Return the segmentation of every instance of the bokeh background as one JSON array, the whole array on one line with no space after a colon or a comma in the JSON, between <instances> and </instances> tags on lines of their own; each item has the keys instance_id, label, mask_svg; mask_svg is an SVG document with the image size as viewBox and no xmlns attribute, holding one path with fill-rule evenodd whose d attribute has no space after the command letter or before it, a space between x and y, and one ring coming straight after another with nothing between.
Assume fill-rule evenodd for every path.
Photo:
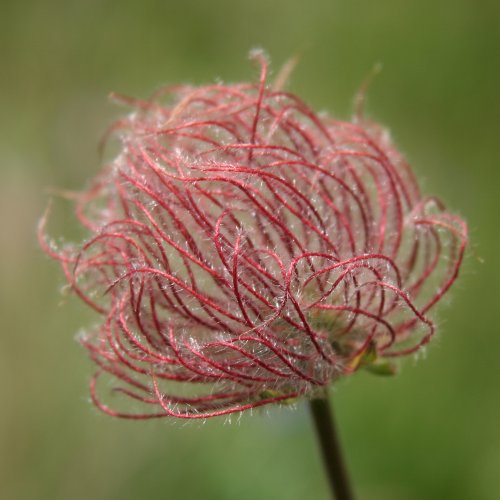
<instances>
[{"instance_id":1,"label":"bokeh background","mask_svg":"<svg viewBox=\"0 0 500 500\"><path fill-rule=\"evenodd\" d=\"M98 413L88 401L87 383L93 368L74 338L78 330L96 319L76 300L59 291L65 282L58 267L39 251L34 230L53 188L80 189L99 167L97 144L105 128L124 111L106 99L111 90L143 98L163 84L182 82L199 84L220 79L231 82L257 78L257 70L247 59L249 48L263 46L271 56L274 72L291 56L301 52L303 57L288 86L317 110L325 109L343 119L351 117L353 95L378 61L384 69L369 88L368 115L388 125L429 193L436 193L471 225L471 244L461 278L436 316L441 331L424 356L404 360L400 376L389 380L361 374L338 384L333 396L352 477L360 500L416 500L420 499L493 500L500 498L500 328L499 258L500 190L500 3L496 0L329 0L247 0L174 1L132 0L1 0L0 7L0 489L1 499L99 500L156 499L327 499L328 492L307 409L258 411L240 418L220 419L187 425L166 420L141 423L115 420ZM53 234L77 235L67 205L59 204L50 226Z\"/></svg>"}]
</instances>

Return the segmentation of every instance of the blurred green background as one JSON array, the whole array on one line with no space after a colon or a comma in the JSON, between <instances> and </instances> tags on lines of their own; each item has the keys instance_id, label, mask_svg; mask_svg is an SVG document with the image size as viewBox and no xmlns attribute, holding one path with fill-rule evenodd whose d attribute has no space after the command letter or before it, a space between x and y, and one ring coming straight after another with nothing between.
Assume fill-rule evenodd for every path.
<instances>
[{"instance_id":1,"label":"blurred green background","mask_svg":"<svg viewBox=\"0 0 500 500\"><path fill-rule=\"evenodd\" d=\"M1 499L107 499L327 499L328 492L306 407L294 411L272 409L237 418L190 424L165 420L145 423L115 420L98 413L88 401L87 383L93 368L73 335L95 319L81 304L58 293L64 282L60 269L38 250L34 227L47 204L49 188L80 189L99 166L97 143L108 124L124 112L106 99L110 91L145 97L163 83L255 80L257 71L246 59L250 47L263 46L270 54L275 72L291 56L303 50L303 57L288 86L314 107L349 119L354 94L377 61L385 68L369 89L368 114L388 126L423 182L425 192L439 194L454 211L466 217L471 227L471 244L461 278L437 316L440 333L428 349L425 361L406 359L399 377L384 380L360 374L339 384L333 396L352 477L360 500L415 500L419 499L490 500L500 499L500 332L497 315L500 311L499 225L500 221L500 94L500 4L497 0L341 1L256 0L164 1L95 0L27 1L2 0L0 7L0 293L1 317L0 356L0 495ZM50 227L53 234L75 235L60 204Z\"/></svg>"}]
</instances>

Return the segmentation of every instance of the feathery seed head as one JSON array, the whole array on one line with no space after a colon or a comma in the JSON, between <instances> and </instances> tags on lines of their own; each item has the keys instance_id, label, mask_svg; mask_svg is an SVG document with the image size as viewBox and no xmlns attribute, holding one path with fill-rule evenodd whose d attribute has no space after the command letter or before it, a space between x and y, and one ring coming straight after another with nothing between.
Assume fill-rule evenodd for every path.
<instances>
[{"instance_id":1,"label":"feathery seed head","mask_svg":"<svg viewBox=\"0 0 500 500\"><path fill-rule=\"evenodd\" d=\"M467 239L466 223L445 211L439 199L423 197L410 167L393 146L385 129L360 117L353 123L317 115L296 96L266 86L267 60L260 54L256 54L262 69L259 83L169 87L146 101L126 99L136 110L110 129L121 140L121 153L96 176L91 187L77 198L76 213L90 235L85 243L54 250L45 241L44 219L41 225L41 240L46 252L60 261L70 285L83 300L102 315L100 327L80 340L100 369L90 385L93 399L99 408L112 415L134 418L169 416L196 418L220 415L277 402L288 403L364 366L382 370L381 359L413 353L430 340L435 328L427 313L444 295L457 277ZM130 414L112 409L99 400L95 382L105 372L117 380L116 391L143 403L144 413Z\"/></svg>"}]
</instances>

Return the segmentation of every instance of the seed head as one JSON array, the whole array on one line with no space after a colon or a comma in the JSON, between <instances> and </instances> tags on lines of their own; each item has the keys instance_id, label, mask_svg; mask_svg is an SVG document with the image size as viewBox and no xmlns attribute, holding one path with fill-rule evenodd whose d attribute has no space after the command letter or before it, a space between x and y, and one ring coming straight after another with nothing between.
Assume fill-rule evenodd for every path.
<instances>
[{"instance_id":1,"label":"seed head","mask_svg":"<svg viewBox=\"0 0 500 500\"><path fill-rule=\"evenodd\" d=\"M427 314L456 280L467 240L466 223L448 212L436 197L423 197L409 165L393 146L385 129L360 117L351 123L316 114L295 95L267 87L267 60L256 53L261 69L260 82L229 85L181 86L165 88L146 101L123 99L136 110L113 126L110 133L120 139L122 152L97 175L90 188L76 198L76 214L90 235L84 243L55 250L45 240L45 218L41 224L41 242L46 251L60 262L72 289L103 317L98 327L80 339L99 368L90 386L94 404L110 415L133 418L174 417L201 418L225 414L308 395L363 366L377 367L380 360L414 352L429 341L435 329ZM145 411L134 415L105 405L99 398L95 383L103 373L115 379L116 391L140 402Z\"/></svg>"}]
</instances>

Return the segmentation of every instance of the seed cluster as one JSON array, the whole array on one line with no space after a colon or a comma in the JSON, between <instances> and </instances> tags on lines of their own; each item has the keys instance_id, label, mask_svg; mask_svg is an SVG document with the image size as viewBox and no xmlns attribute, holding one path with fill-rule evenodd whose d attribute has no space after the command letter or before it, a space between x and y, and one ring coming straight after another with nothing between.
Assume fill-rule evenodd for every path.
<instances>
[{"instance_id":1,"label":"seed cluster","mask_svg":"<svg viewBox=\"0 0 500 500\"><path fill-rule=\"evenodd\" d=\"M113 126L110 134L120 137L121 152L76 199L76 213L90 235L83 245L68 245L55 251L45 240L44 220L41 225L42 244L48 253L59 260L74 291L103 317L100 326L80 339L99 368L90 386L95 405L111 415L133 418L161 417L205 418L310 395L333 380L356 370L364 356L380 359L413 353L432 338L434 327L427 315L456 279L466 243L467 227L461 219L446 212L439 199L422 197L410 167L392 145L385 129L361 117L350 123L314 113L297 96L267 87L267 61L258 53L261 70L260 82L247 84L169 87L146 101L124 99L136 110ZM116 391L140 402L144 409L137 413L112 408L99 399L96 382L104 373L116 380Z\"/></svg>"}]
</instances>

